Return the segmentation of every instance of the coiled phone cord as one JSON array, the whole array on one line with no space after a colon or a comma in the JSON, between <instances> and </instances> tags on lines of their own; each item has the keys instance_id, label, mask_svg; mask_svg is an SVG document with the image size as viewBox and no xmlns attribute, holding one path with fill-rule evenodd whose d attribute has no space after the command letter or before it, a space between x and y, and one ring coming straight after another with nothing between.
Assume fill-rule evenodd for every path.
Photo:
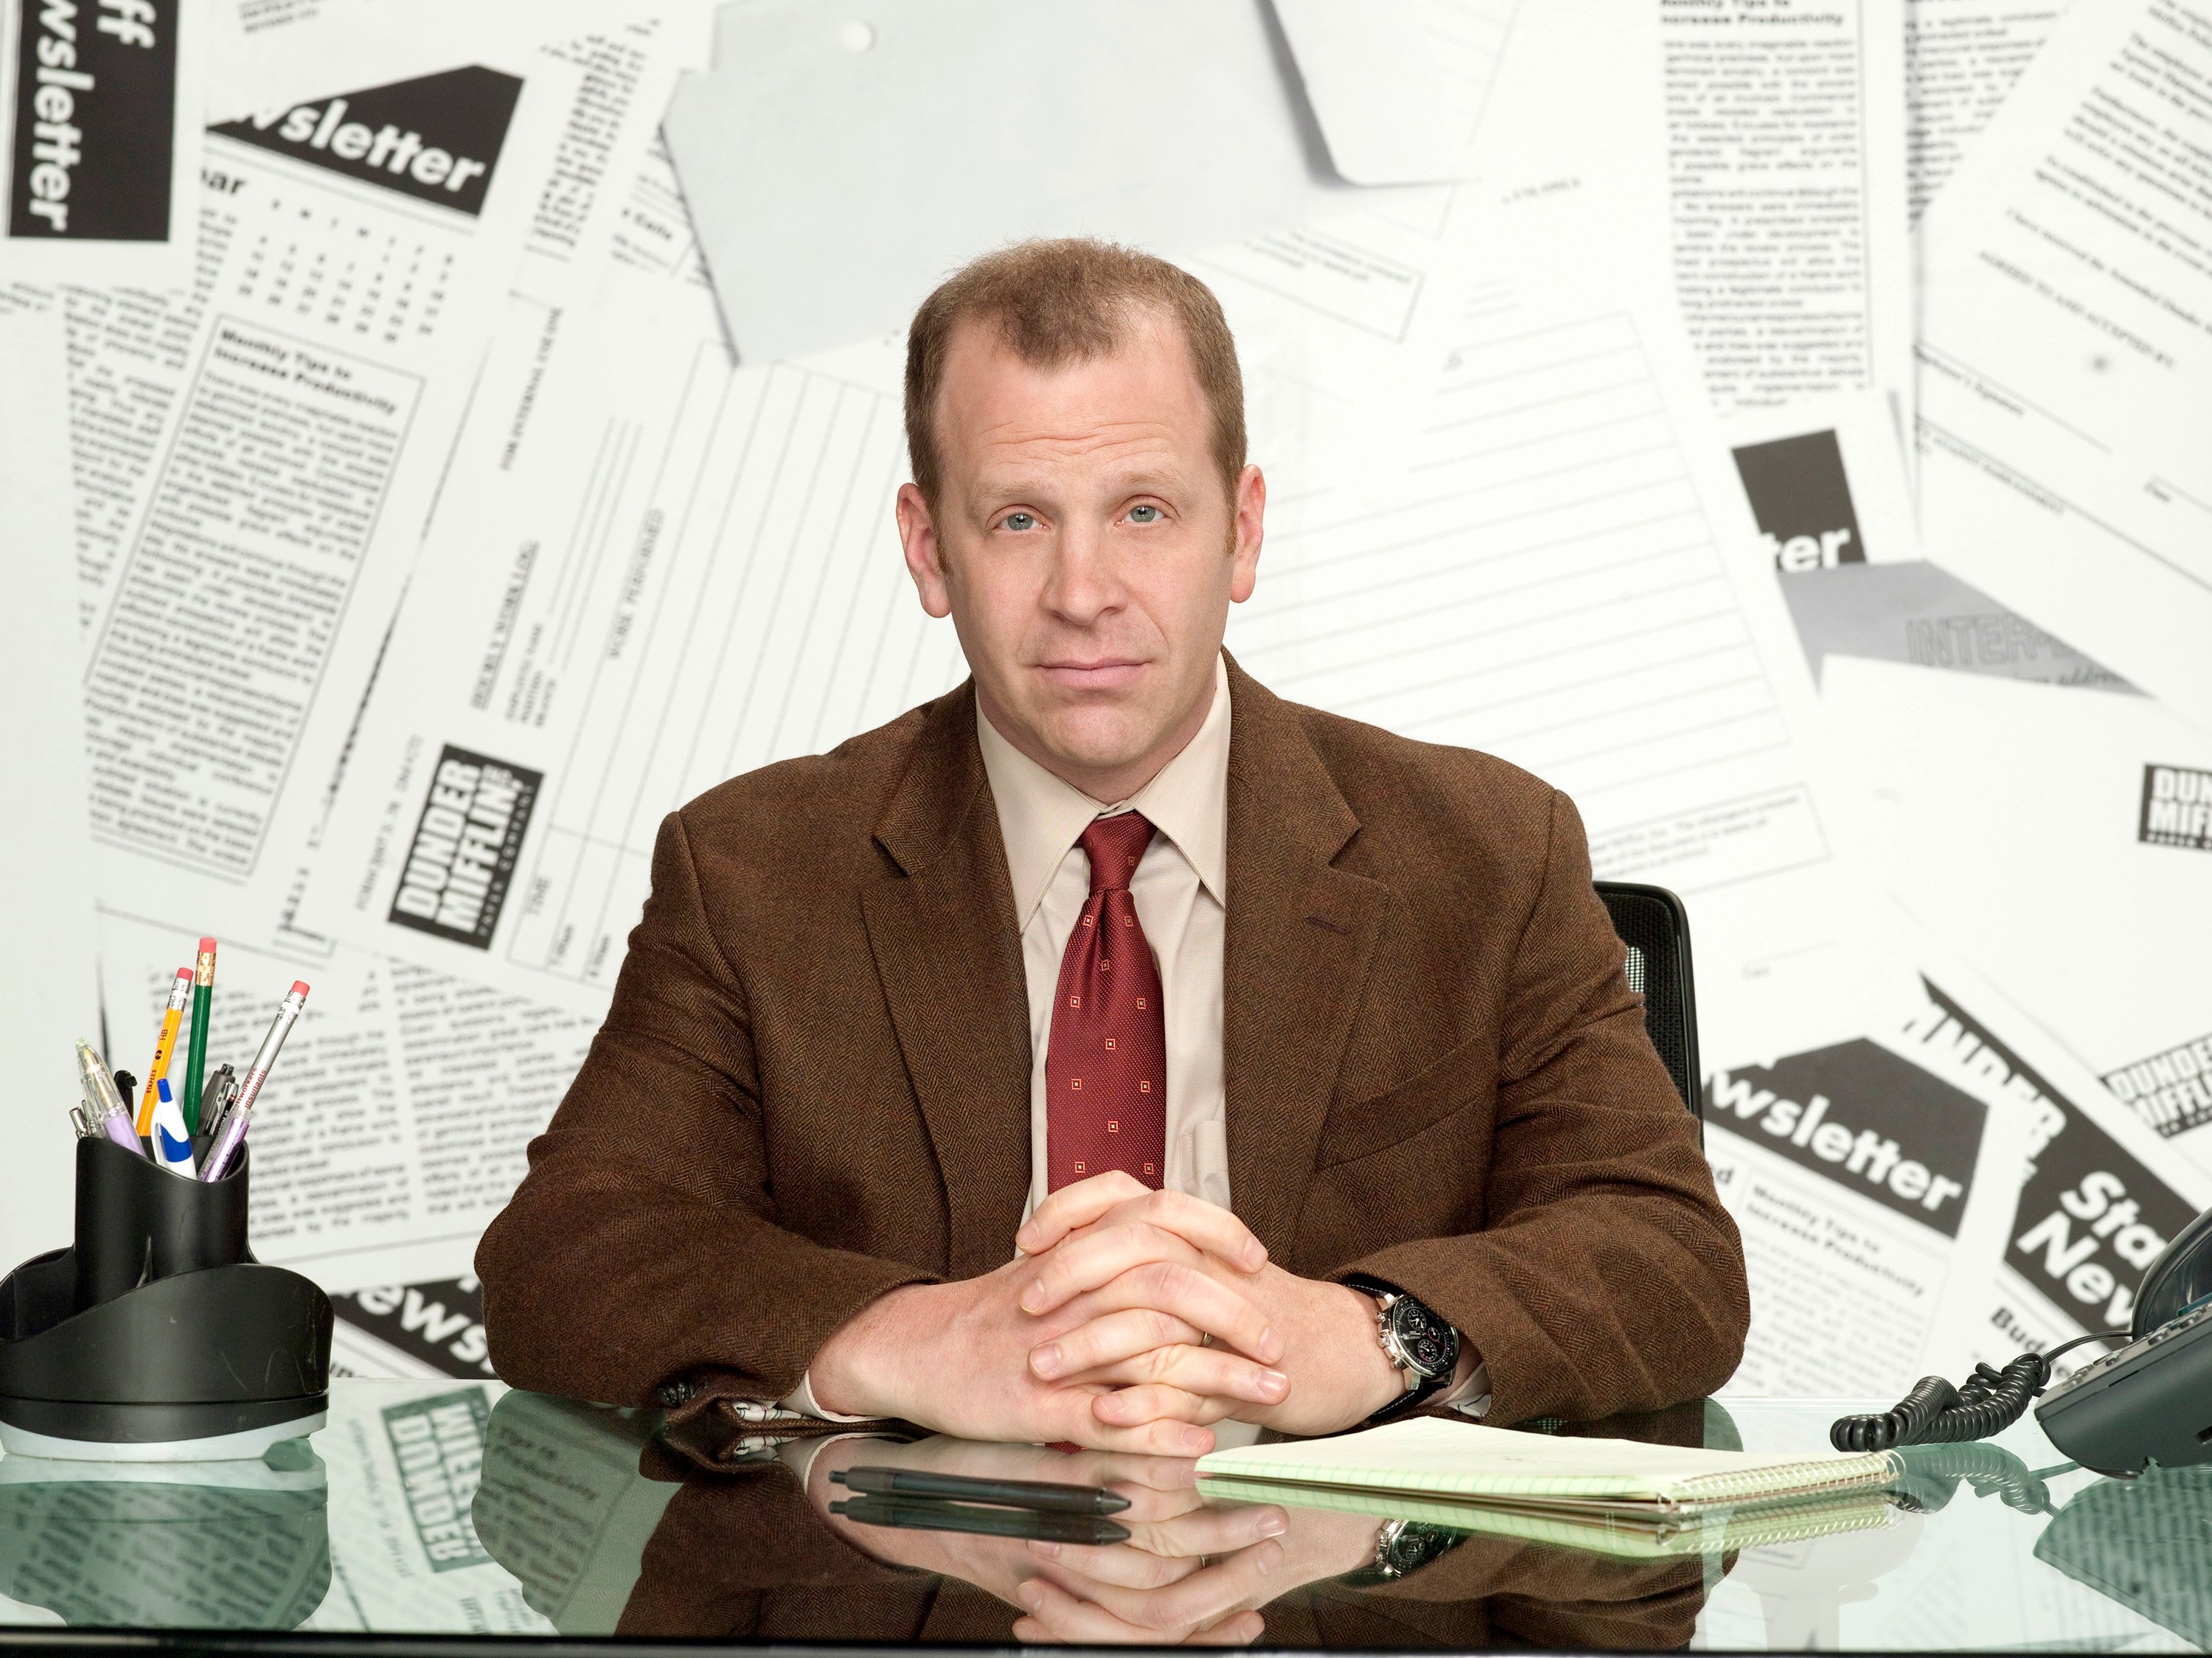
<instances>
[{"instance_id":1,"label":"coiled phone cord","mask_svg":"<svg viewBox=\"0 0 2212 1658\"><path fill-rule=\"evenodd\" d=\"M2060 1345L2046 1353L2027 1352L1997 1370L1983 1362L1962 1386L1955 1388L1942 1376L1923 1376L1893 1409L1885 1413L1842 1417L1831 1426L1831 1442L1838 1451L1866 1453L1908 1445L1955 1442L1988 1438L2015 1423L2050 1381L2051 1361L2074 1347L2093 1341L2130 1339L2130 1332L2106 1332L2086 1335Z\"/></svg>"}]
</instances>

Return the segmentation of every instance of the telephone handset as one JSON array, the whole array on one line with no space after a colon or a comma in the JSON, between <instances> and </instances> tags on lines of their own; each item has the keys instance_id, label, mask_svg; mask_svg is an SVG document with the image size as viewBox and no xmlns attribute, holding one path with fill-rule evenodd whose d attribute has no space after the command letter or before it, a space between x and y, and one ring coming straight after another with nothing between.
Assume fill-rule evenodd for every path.
<instances>
[{"instance_id":1,"label":"telephone handset","mask_svg":"<svg viewBox=\"0 0 2212 1658\"><path fill-rule=\"evenodd\" d=\"M2075 1462L2107 1474L2138 1474L2151 1464L2175 1467L2212 1461L2212 1210L2185 1226L2154 1262L2141 1282L2130 1330L2085 1336L2043 1353L2025 1353L1999 1370L1983 1363L1960 1389L1939 1377L1926 1377L1889 1413L1840 1418L1831 1429L1832 1442L1838 1450L1869 1451L1918 1443L1950 1442L1988 1437L2015 1422L2039 1394L2038 1420L2056 1447ZM2073 1346L2096 1339L2124 1339L2126 1344L2051 1387L2050 1361Z\"/></svg>"}]
</instances>

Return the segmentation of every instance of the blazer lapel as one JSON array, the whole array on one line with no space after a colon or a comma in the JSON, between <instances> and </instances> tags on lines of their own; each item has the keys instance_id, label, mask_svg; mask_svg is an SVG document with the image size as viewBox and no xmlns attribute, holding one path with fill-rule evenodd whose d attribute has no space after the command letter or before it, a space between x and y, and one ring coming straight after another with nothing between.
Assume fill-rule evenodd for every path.
<instances>
[{"instance_id":1,"label":"blazer lapel","mask_svg":"<svg viewBox=\"0 0 2212 1658\"><path fill-rule=\"evenodd\" d=\"M1332 864L1359 828L1291 709L1242 672L1230 661L1232 716L1229 781L1224 1053L1226 1123L1232 1202L1238 1214L1278 1259L1287 1249L1314 1165L1319 1137L1381 925L1387 889Z\"/></svg>"},{"instance_id":2,"label":"blazer lapel","mask_svg":"<svg viewBox=\"0 0 2212 1658\"><path fill-rule=\"evenodd\" d=\"M902 872L863 891L863 911L871 948L904 1060L933 1142L950 1210L951 1272L962 1278L990 1271L1009 1260L1030 1181L1030 1043L1026 992L1003 841L975 732L973 683L939 700L929 711L911 763L875 830L875 839Z\"/></svg>"}]
</instances>

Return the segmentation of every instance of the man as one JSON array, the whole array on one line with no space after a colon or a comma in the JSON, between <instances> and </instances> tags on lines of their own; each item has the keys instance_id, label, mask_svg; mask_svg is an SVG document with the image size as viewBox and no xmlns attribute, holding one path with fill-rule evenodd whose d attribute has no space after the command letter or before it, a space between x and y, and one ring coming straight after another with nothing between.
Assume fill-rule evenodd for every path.
<instances>
[{"instance_id":1,"label":"man","mask_svg":"<svg viewBox=\"0 0 2212 1658\"><path fill-rule=\"evenodd\" d=\"M1628 990L1573 807L1545 784L1483 754L1421 744L1275 699L1223 655L1226 610L1254 591L1266 485L1247 459L1235 346L1212 294L1173 265L1097 242L1026 244L976 261L924 304L909 334L906 420L915 481L898 493L898 531L924 608L955 622L972 681L832 752L732 779L669 817L654 854L653 890L592 1054L477 1255L495 1363L514 1384L616 1402L750 1400L834 1418L899 1418L965 1436L1192 1456L1223 1418L1322 1433L1424 1405L1587 1418L1695 1396L1733 1370L1748 1315L1740 1243Z\"/></svg>"}]
</instances>

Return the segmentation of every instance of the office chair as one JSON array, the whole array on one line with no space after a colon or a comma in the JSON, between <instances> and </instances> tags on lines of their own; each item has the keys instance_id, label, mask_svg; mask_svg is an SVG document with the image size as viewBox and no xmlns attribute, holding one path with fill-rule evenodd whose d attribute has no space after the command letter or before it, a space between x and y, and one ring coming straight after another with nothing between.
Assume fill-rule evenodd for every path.
<instances>
[{"instance_id":1,"label":"office chair","mask_svg":"<svg viewBox=\"0 0 2212 1658\"><path fill-rule=\"evenodd\" d=\"M1646 1029L1686 1108L1702 1121L1702 1078L1698 1059L1690 939L1686 913L1679 896L1662 888L1635 884L1600 881L1595 885L1627 951L1626 973L1631 987L1644 995Z\"/></svg>"}]
</instances>

